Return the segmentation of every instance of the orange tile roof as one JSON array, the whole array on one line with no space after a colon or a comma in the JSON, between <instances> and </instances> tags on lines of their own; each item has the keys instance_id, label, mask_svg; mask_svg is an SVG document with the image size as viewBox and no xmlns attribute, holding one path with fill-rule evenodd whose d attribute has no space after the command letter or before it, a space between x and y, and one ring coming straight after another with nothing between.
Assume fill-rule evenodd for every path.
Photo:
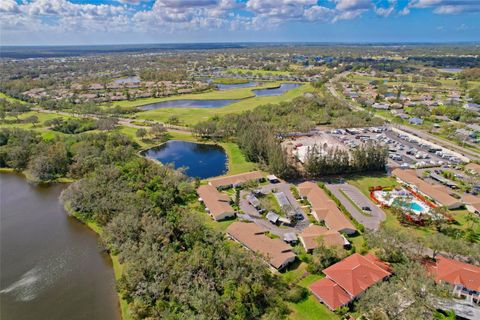
<instances>
[{"instance_id":1,"label":"orange tile roof","mask_svg":"<svg viewBox=\"0 0 480 320\"><path fill-rule=\"evenodd\" d=\"M216 218L221 216L226 213L234 213L235 211L230 205L230 200L229 196L218 191L215 187L208 185L202 185L197 189L197 193L202 200L212 216L216 221Z\"/></svg>"},{"instance_id":2,"label":"orange tile roof","mask_svg":"<svg viewBox=\"0 0 480 320\"><path fill-rule=\"evenodd\" d=\"M329 198L327 194L314 182L303 182L298 187L300 196L307 198L320 220L324 220L329 229L337 231L341 231L346 229L357 230L353 225L338 208L335 202Z\"/></svg>"},{"instance_id":3,"label":"orange tile roof","mask_svg":"<svg viewBox=\"0 0 480 320\"><path fill-rule=\"evenodd\" d=\"M349 303L352 299L338 284L328 278L324 278L311 284L309 288L314 295L320 300L324 303L332 310L334 310L340 307Z\"/></svg>"},{"instance_id":4,"label":"orange tile roof","mask_svg":"<svg viewBox=\"0 0 480 320\"><path fill-rule=\"evenodd\" d=\"M449 207L460 203L461 202L450 195L445 187L439 185L435 185L428 183L421 179L417 176L414 170L393 169L392 174L401 180L408 184L415 185L418 190L443 206Z\"/></svg>"},{"instance_id":5,"label":"orange tile roof","mask_svg":"<svg viewBox=\"0 0 480 320\"><path fill-rule=\"evenodd\" d=\"M480 267L458 261L441 256L436 259L436 264L430 267L429 266L429 270L435 278L436 281L443 281L455 285L461 285L468 289L473 290L480 292Z\"/></svg>"},{"instance_id":6,"label":"orange tile roof","mask_svg":"<svg viewBox=\"0 0 480 320\"><path fill-rule=\"evenodd\" d=\"M465 194L462 199L464 203L473 207L478 211L480 211L480 197L469 194Z\"/></svg>"},{"instance_id":7,"label":"orange tile roof","mask_svg":"<svg viewBox=\"0 0 480 320\"><path fill-rule=\"evenodd\" d=\"M279 239L271 239L264 234L268 231L260 227L254 223L238 222L233 222L227 229L227 233L233 238L238 241L251 250L263 256L273 267L278 268L282 267L285 263L295 259L296 255L291 249L293 248Z\"/></svg>"},{"instance_id":8,"label":"orange tile roof","mask_svg":"<svg viewBox=\"0 0 480 320\"><path fill-rule=\"evenodd\" d=\"M251 180L259 180L263 178L264 178L264 174L258 171L253 171L255 172L251 172L234 175L227 176L223 177L215 178L209 180L209 184L217 188L233 185L243 184L244 183Z\"/></svg>"},{"instance_id":9,"label":"orange tile roof","mask_svg":"<svg viewBox=\"0 0 480 320\"><path fill-rule=\"evenodd\" d=\"M319 241L323 241L326 246L345 246L345 238L338 232L334 230L329 230L324 227L312 224L310 224L299 236L304 246L307 251L315 249L319 246Z\"/></svg>"},{"instance_id":10,"label":"orange tile roof","mask_svg":"<svg viewBox=\"0 0 480 320\"><path fill-rule=\"evenodd\" d=\"M391 275L391 272L384 269L377 264L373 262L371 257L365 257L357 253L356 253L322 271L326 276L339 285L353 298L357 296L376 283Z\"/></svg>"}]
</instances>

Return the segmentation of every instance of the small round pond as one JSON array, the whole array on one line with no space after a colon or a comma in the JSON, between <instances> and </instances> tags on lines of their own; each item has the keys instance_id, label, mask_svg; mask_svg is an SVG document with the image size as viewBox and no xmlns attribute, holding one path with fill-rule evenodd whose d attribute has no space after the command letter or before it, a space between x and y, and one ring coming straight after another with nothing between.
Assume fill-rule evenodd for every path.
<instances>
[{"instance_id":1,"label":"small round pond","mask_svg":"<svg viewBox=\"0 0 480 320\"><path fill-rule=\"evenodd\" d=\"M181 100L172 100L159 102L141 106L137 109L142 110L153 110L163 108L220 108L225 106L234 102L238 102L240 100L228 100L224 99L220 100L191 100L183 99Z\"/></svg>"},{"instance_id":2,"label":"small round pond","mask_svg":"<svg viewBox=\"0 0 480 320\"><path fill-rule=\"evenodd\" d=\"M298 83L283 83L278 87L274 88L270 88L253 90L251 91L257 96L272 96L281 95L290 90L298 87L301 85Z\"/></svg>"},{"instance_id":3,"label":"small round pond","mask_svg":"<svg viewBox=\"0 0 480 320\"><path fill-rule=\"evenodd\" d=\"M201 179L222 175L228 171L228 158L225 151L222 147L217 145L197 143L177 140L171 140L159 146L151 148L142 152L145 157L157 160L164 164L172 163L177 170L177 168L186 167L185 174L190 177L197 177Z\"/></svg>"}]
</instances>

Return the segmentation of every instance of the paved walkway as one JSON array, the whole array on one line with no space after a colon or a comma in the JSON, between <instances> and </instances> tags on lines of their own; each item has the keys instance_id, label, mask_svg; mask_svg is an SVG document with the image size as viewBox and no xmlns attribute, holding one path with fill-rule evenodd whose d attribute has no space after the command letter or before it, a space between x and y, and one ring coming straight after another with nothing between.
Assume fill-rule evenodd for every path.
<instances>
[{"instance_id":1,"label":"paved walkway","mask_svg":"<svg viewBox=\"0 0 480 320\"><path fill-rule=\"evenodd\" d=\"M366 229L373 230L378 230L382 221L386 220L386 213L375 204L367 197L360 192L357 188L347 183L341 183L339 184L326 184L326 186L342 204L355 220L362 224ZM368 214L358 209L367 205L372 211ZM356 204L356 206L351 203L345 194Z\"/></svg>"},{"instance_id":2,"label":"paved walkway","mask_svg":"<svg viewBox=\"0 0 480 320\"><path fill-rule=\"evenodd\" d=\"M448 299L436 298L437 300L435 305L439 308L445 310L453 310L457 316L467 319L475 320L480 319L480 307L469 303L463 300L452 299Z\"/></svg>"}]
</instances>

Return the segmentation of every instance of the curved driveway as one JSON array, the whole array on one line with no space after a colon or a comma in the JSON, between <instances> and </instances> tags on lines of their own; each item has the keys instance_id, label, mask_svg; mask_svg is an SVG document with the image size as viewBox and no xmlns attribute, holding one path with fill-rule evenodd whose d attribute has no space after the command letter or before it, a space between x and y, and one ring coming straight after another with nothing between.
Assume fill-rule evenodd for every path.
<instances>
[{"instance_id":1,"label":"curved driveway","mask_svg":"<svg viewBox=\"0 0 480 320\"><path fill-rule=\"evenodd\" d=\"M347 183L343 183L339 184L326 184L326 186L342 204L355 220L361 224L367 229L372 230L377 230L380 226L380 225L386 218L385 212L364 195L355 187ZM358 208L364 207L362 206L367 206L371 208L371 213L368 215ZM352 204L353 201L356 205L356 206ZM349 199L345 196L346 194Z\"/></svg>"}]
</instances>

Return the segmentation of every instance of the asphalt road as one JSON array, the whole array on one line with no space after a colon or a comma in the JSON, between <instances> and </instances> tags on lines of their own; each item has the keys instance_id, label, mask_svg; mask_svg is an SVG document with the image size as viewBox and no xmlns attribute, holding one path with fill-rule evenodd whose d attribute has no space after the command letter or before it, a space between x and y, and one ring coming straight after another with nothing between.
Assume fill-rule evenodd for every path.
<instances>
[{"instance_id":1,"label":"asphalt road","mask_svg":"<svg viewBox=\"0 0 480 320\"><path fill-rule=\"evenodd\" d=\"M459 153L471 160L480 160L480 156L477 152L467 149L445 140L434 136L430 134L423 131L406 126L400 125L395 125L400 129L407 132L417 136L423 139L430 141L443 147ZM352 110L360 111L364 111L364 109L356 105L347 99L345 99L335 90L334 83L338 81L342 77L346 76L351 72L344 72L337 75L328 82L326 83L326 87L334 97L347 102L349 106ZM382 119L386 121L386 122L390 122L389 119L377 114L374 115L374 116Z\"/></svg>"},{"instance_id":2,"label":"asphalt road","mask_svg":"<svg viewBox=\"0 0 480 320\"><path fill-rule=\"evenodd\" d=\"M310 223L308 218L304 211L300 210L304 215L304 219L298 222L295 226L291 227L284 226L280 227L273 224L264 218L265 212L263 215L246 200L245 197L248 193L247 191L241 191L240 208L244 213L237 215L241 218L247 219L268 230L272 233L281 237L286 233L290 233L292 232L297 234L302 232ZM293 195L290 190L290 185L282 182L283 183L269 184L258 189L260 189L263 193L270 193L274 189L278 192L283 192L295 209L301 209L300 205Z\"/></svg>"},{"instance_id":3,"label":"asphalt road","mask_svg":"<svg viewBox=\"0 0 480 320\"><path fill-rule=\"evenodd\" d=\"M357 189L353 186L346 183L342 183L340 184L326 184L326 186L342 204L355 220L361 224L367 229L374 230L378 230L382 221L386 220L386 216L382 209L381 209L368 198L365 196ZM360 210L358 209L364 206L371 208L371 213L368 215ZM344 194L345 193L356 205L355 207Z\"/></svg>"}]
</instances>

